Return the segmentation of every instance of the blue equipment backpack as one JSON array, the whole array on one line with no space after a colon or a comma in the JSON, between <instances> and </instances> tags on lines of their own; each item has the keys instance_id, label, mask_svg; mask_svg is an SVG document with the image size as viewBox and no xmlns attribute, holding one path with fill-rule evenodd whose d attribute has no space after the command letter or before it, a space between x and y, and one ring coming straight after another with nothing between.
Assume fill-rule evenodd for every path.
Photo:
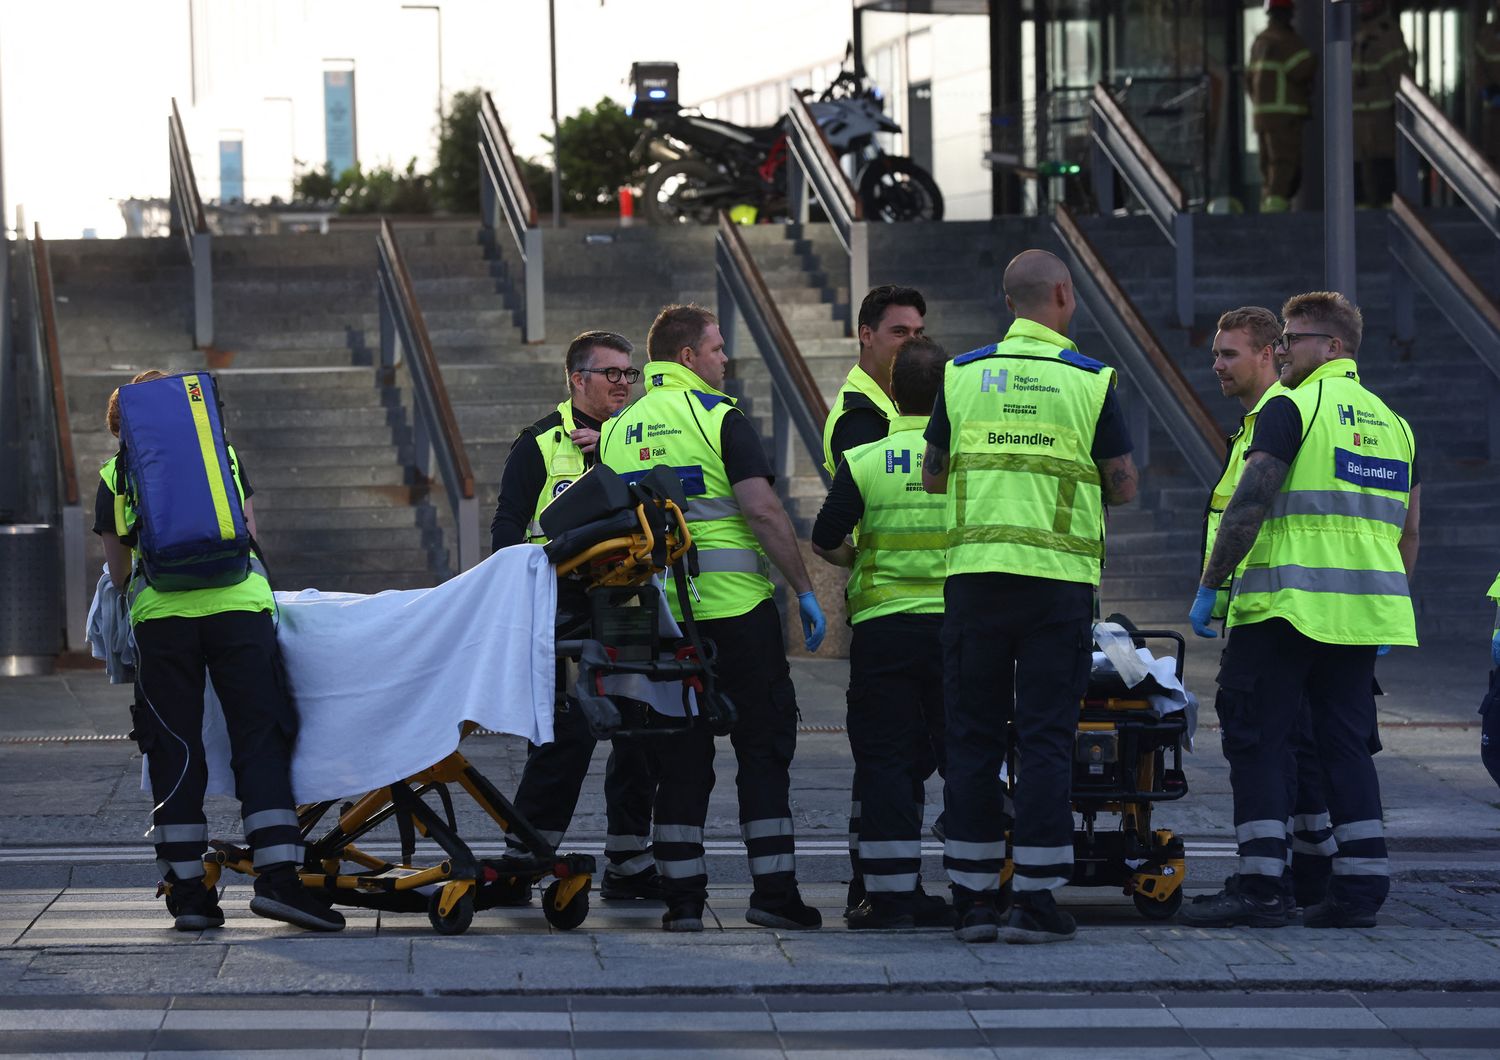
<instances>
[{"instance_id":1,"label":"blue equipment backpack","mask_svg":"<svg viewBox=\"0 0 1500 1060\"><path fill-rule=\"evenodd\" d=\"M248 578L252 545L224 431L222 409L214 377L206 371L173 375L121 386L119 392L121 453L117 462L116 491L117 526L123 523L123 507L127 498L137 514L131 544L137 549L148 585L159 591L179 591L235 585Z\"/></svg>"}]
</instances>

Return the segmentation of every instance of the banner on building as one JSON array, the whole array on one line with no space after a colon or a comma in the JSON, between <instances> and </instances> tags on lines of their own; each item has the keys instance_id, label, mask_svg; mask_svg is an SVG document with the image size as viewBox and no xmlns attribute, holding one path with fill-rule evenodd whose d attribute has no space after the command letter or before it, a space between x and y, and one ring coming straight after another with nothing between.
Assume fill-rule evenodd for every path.
<instances>
[{"instance_id":1,"label":"banner on building","mask_svg":"<svg viewBox=\"0 0 1500 1060\"><path fill-rule=\"evenodd\" d=\"M227 203L238 201L243 202L245 197L244 187L243 140L219 140L219 162L220 202Z\"/></svg>"},{"instance_id":2,"label":"banner on building","mask_svg":"<svg viewBox=\"0 0 1500 1060\"><path fill-rule=\"evenodd\" d=\"M357 160L357 148L354 89L354 70L324 70L325 136L327 162L335 179L354 166Z\"/></svg>"}]
</instances>

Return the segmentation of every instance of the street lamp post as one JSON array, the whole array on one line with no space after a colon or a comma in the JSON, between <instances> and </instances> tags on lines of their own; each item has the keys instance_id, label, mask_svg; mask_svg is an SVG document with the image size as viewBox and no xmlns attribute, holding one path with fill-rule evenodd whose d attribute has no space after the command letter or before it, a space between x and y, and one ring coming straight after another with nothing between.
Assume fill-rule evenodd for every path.
<instances>
[{"instance_id":1,"label":"street lamp post","mask_svg":"<svg viewBox=\"0 0 1500 1060\"><path fill-rule=\"evenodd\" d=\"M402 4L400 9L415 11L432 11L436 14L437 37L437 67L438 85L437 110L440 122L444 116L445 90L444 92L442 13L440 5L432 4Z\"/></svg>"},{"instance_id":2,"label":"street lamp post","mask_svg":"<svg viewBox=\"0 0 1500 1060\"><path fill-rule=\"evenodd\" d=\"M555 0L548 0L550 61L551 77L551 104L553 129L552 150L552 181L553 223L555 229L561 226L561 195L559 141L559 126L557 84L557 60L555 22Z\"/></svg>"}]
</instances>

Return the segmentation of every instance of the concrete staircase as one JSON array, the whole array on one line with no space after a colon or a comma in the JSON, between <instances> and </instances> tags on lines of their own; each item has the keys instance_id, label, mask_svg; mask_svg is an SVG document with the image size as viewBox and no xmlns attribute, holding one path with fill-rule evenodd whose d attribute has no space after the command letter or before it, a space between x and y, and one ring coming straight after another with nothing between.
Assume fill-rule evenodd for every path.
<instances>
[{"instance_id":1,"label":"concrete staircase","mask_svg":"<svg viewBox=\"0 0 1500 1060\"><path fill-rule=\"evenodd\" d=\"M245 457L262 534L278 586L368 591L434 583L448 574L453 527L441 484L417 483L409 470L412 396L404 370L383 387L374 369L378 348L374 230L366 229L314 236L220 238L215 243L217 349L207 355L190 347L190 271L179 245L166 239L51 243L66 378L87 504L95 470L115 447L102 422L107 393L141 368L213 368L222 378L232 438ZM508 245L488 245L472 218L396 228L475 473L484 552L499 475L515 434L564 398L563 353L572 335L592 327L619 331L634 342L643 361L646 330L659 307L673 301L716 303L712 229L612 228L586 222L546 233L548 342L527 346L518 328L517 264ZM1366 336L1360 359L1366 379L1415 425L1421 450L1424 487L1424 556L1414 583L1423 635L1469 637L1488 630L1488 609L1480 594L1493 576L1500 482L1484 451L1485 405L1474 397L1489 383L1477 360L1420 295L1417 348L1405 351L1392 341L1383 214L1359 216ZM1288 294L1321 286L1320 228L1314 217L1199 217L1197 328L1180 330L1171 324L1170 250L1144 218L1085 219L1084 227L1227 432L1239 408L1219 396L1208 365L1213 322L1225 307L1259 303L1276 309ZM999 292L1001 270L1012 255L1031 246L1060 250L1045 220L1016 219L871 228L871 281L916 285L928 299L928 332L956 353L996 340L1010 323ZM1204 488L1187 473L1168 437L1154 424L1141 503L1112 512L1103 605L1145 624L1179 624L1196 578ZM800 229L766 225L741 231L825 397L831 400L858 350L846 333L851 311L844 254L826 225ZM743 327L729 385L769 443L771 382ZM1434 225L1492 291L1500 288L1495 249L1461 214L1435 212ZM799 531L805 538L824 495L815 457L800 451L783 491ZM1084 313L1073 328L1081 349L1108 361L1118 360Z\"/></svg>"}]
</instances>

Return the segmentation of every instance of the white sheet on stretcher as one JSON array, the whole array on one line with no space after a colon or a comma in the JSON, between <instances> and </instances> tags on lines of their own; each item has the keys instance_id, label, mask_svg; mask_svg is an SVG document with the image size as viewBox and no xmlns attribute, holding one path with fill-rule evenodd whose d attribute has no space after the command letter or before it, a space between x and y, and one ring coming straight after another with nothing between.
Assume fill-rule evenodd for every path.
<instances>
[{"instance_id":1,"label":"white sheet on stretcher","mask_svg":"<svg viewBox=\"0 0 1500 1060\"><path fill-rule=\"evenodd\" d=\"M554 642L557 579L540 546L520 545L499 551L470 570L431 589L391 590L373 595L319 592L275 593L279 610L278 635L300 721L291 769L294 798L300 803L348 797L404 778L435 764L457 748L463 721L539 743L552 741L555 679ZM209 684L202 735L208 766L208 794L234 794L229 745L220 705Z\"/></svg>"},{"instance_id":2,"label":"white sheet on stretcher","mask_svg":"<svg viewBox=\"0 0 1500 1060\"><path fill-rule=\"evenodd\" d=\"M1134 648L1134 654L1142 669L1153 678L1163 691L1149 694L1145 697L1157 717L1185 711L1187 726L1184 745L1186 750L1192 751L1197 722L1198 702L1194 694L1186 690L1177 676L1175 659L1170 656L1155 658L1147 648ZM1103 651L1094 651L1092 657L1091 674L1112 674L1118 672L1115 662Z\"/></svg>"},{"instance_id":3,"label":"white sheet on stretcher","mask_svg":"<svg viewBox=\"0 0 1500 1060\"><path fill-rule=\"evenodd\" d=\"M496 553L465 573L431 589L391 590L373 595L321 592L315 589L275 593L279 609L278 636L299 716L299 729L291 769L294 798L300 803L350 797L409 776L436 763L456 749L463 721L542 744L554 739L556 576L539 545L516 545ZM230 747L219 699L207 683L202 738L208 765L207 795L234 795ZM638 677L606 677L606 691L646 701L664 714L683 715L681 683L654 683ZM662 598L661 632L674 637L679 632ZM143 759L142 787L150 790Z\"/></svg>"}]
</instances>

